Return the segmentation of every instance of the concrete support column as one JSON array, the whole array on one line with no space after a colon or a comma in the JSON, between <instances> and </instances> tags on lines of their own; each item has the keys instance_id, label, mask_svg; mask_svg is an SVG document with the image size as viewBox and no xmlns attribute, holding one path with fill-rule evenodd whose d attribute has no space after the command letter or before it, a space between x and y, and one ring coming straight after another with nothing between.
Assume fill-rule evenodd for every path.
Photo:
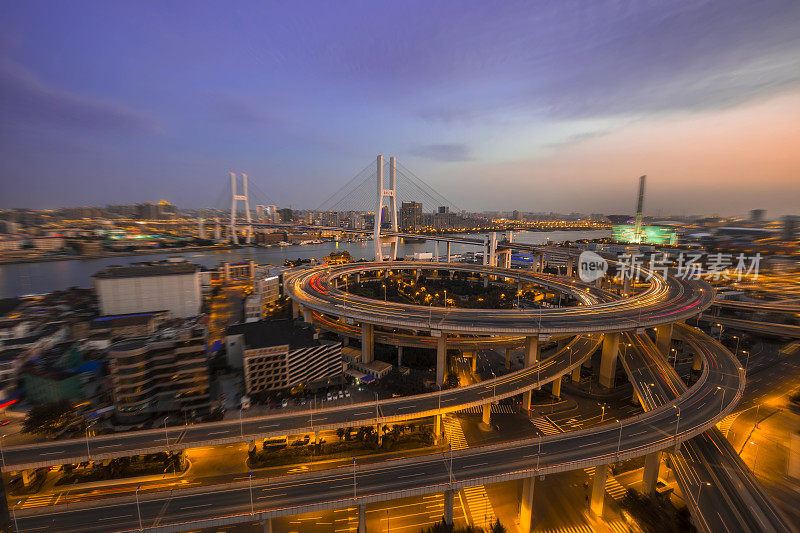
<instances>
[{"instance_id":1,"label":"concrete support column","mask_svg":"<svg viewBox=\"0 0 800 533\"><path fill-rule=\"evenodd\" d=\"M562 378L560 375L557 379L552 382L552 395L555 397L560 398L560 397Z\"/></svg>"},{"instance_id":2,"label":"concrete support column","mask_svg":"<svg viewBox=\"0 0 800 533\"><path fill-rule=\"evenodd\" d=\"M523 364L525 368L532 366L539 361L539 349L538 336L529 336L525 339ZM530 400L531 392L527 391L524 395L523 404L527 404L526 410L530 408ZM539 390L541 387L537 385L536 390ZM527 401L525 400L525 396L527 396Z\"/></svg>"},{"instance_id":3,"label":"concrete support column","mask_svg":"<svg viewBox=\"0 0 800 533\"><path fill-rule=\"evenodd\" d=\"M618 356L620 333L604 334L602 350L602 355L599 379L600 384L608 389L614 387L614 382L616 371L616 365Z\"/></svg>"},{"instance_id":4,"label":"concrete support column","mask_svg":"<svg viewBox=\"0 0 800 533\"><path fill-rule=\"evenodd\" d=\"M349 346L350 342L350 338L346 336L342 337L342 346L345 347Z\"/></svg>"},{"instance_id":5,"label":"concrete support column","mask_svg":"<svg viewBox=\"0 0 800 533\"><path fill-rule=\"evenodd\" d=\"M595 286L597 289L601 289L603 284L602 282L603 278L602 277L595 280Z\"/></svg>"},{"instance_id":6,"label":"concrete support column","mask_svg":"<svg viewBox=\"0 0 800 533\"><path fill-rule=\"evenodd\" d=\"M299 305L298 304L295 300L292 300L292 318L295 319L299 318L301 314L301 310Z\"/></svg>"},{"instance_id":7,"label":"concrete support column","mask_svg":"<svg viewBox=\"0 0 800 533\"><path fill-rule=\"evenodd\" d=\"M35 470L30 469L28 470L21 470L21 479L23 487L28 487L35 478Z\"/></svg>"},{"instance_id":8,"label":"concrete support column","mask_svg":"<svg viewBox=\"0 0 800 533\"><path fill-rule=\"evenodd\" d=\"M698 353L694 353L693 357L693 361L692 370L699 371L702 369L702 359L701 357Z\"/></svg>"},{"instance_id":9,"label":"concrete support column","mask_svg":"<svg viewBox=\"0 0 800 533\"><path fill-rule=\"evenodd\" d=\"M374 359L374 327L372 324L362 323L362 363L371 363Z\"/></svg>"},{"instance_id":10,"label":"concrete support column","mask_svg":"<svg viewBox=\"0 0 800 533\"><path fill-rule=\"evenodd\" d=\"M312 313L311 309L305 308L303 310L303 319L305 323L312 323Z\"/></svg>"},{"instance_id":11,"label":"concrete support column","mask_svg":"<svg viewBox=\"0 0 800 533\"><path fill-rule=\"evenodd\" d=\"M433 430L435 442L440 442L440 440L443 435L443 429L442 416L443 415L439 414L434 416L434 432Z\"/></svg>"},{"instance_id":12,"label":"concrete support column","mask_svg":"<svg viewBox=\"0 0 800 533\"><path fill-rule=\"evenodd\" d=\"M487 403L489 404L484 404L482 407L482 423L489 425L491 420L491 403Z\"/></svg>"},{"instance_id":13,"label":"concrete support column","mask_svg":"<svg viewBox=\"0 0 800 533\"><path fill-rule=\"evenodd\" d=\"M506 370L510 370L511 366L511 348L506 348L505 351L505 366Z\"/></svg>"},{"instance_id":14,"label":"concrete support column","mask_svg":"<svg viewBox=\"0 0 800 533\"><path fill-rule=\"evenodd\" d=\"M470 367L472 372L475 373L477 369L477 361L478 353L477 349L471 353L471 367Z\"/></svg>"},{"instance_id":15,"label":"concrete support column","mask_svg":"<svg viewBox=\"0 0 800 533\"><path fill-rule=\"evenodd\" d=\"M595 468L595 472L592 484L592 488L590 504L591 511L598 516L602 516L604 507L605 490L605 486L608 470L608 465L600 465Z\"/></svg>"},{"instance_id":16,"label":"concrete support column","mask_svg":"<svg viewBox=\"0 0 800 533\"><path fill-rule=\"evenodd\" d=\"M661 458L661 451L651 453L645 456L645 462L643 474L643 478L642 493L649 496L655 492L658 476Z\"/></svg>"},{"instance_id":17,"label":"concrete support column","mask_svg":"<svg viewBox=\"0 0 800 533\"><path fill-rule=\"evenodd\" d=\"M366 525L366 504L360 504L358 508L358 528L357 533L366 533L367 530Z\"/></svg>"},{"instance_id":18,"label":"concrete support column","mask_svg":"<svg viewBox=\"0 0 800 533\"><path fill-rule=\"evenodd\" d=\"M483 284L484 288L488 288L489 280L489 275L487 274L485 275L483 275Z\"/></svg>"},{"instance_id":19,"label":"concrete support column","mask_svg":"<svg viewBox=\"0 0 800 533\"><path fill-rule=\"evenodd\" d=\"M451 242L447 240L446 245L446 262L449 263L451 262ZM452 278L452 271L451 273L451 280Z\"/></svg>"},{"instance_id":20,"label":"concrete support column","mask_svg":"<svg viewBox=\"0 0 800 533\"><path fill-rule=\"evenodd\" d=\"M397 365L398 367L402 366L403 346L398 346L397 361Z\"/></svg>"},{"instance_id":21,"label":"concrete support column","mask_svg":"<svg viewBox=\"0 0 800 533\"><path fill-rule=\"evenodd\" d=\"M581 378L581 365L579 365L572 371L571 380L574 384L580 382Z\"/></svg>"},{"instance_id":22,"label":"concrete support column","mask_svg":"<svg viewBox=\"0 0 800 533\"><path fill-rule=\"evenodd\" d=\"M534 491L535 485L535 476L523 478L522 482L519 520L521 533L531 533L531 524L533 516Z\"/></svg>"},{"instance_id":23,"label":"concrete support column","mask_svg":"<svg viewBox=\"0 0 800 533\"><path fill-rule=\"evenodd\" d=\"M567 277L572 277L573 275L573 258L569 257L566 264L567 265L567 269L566 273Z\"/></svg>"},{"instance_id":24,"label":"concrete support column","mask_svg":"<svg viewBox=\"0 0 800 533\"><path fill-rule=\"evenodd\" d=\"M262 528L263 533L272 533L272 524L271 519L266 519L261 522Z\"/></svg>"},{"instance_id":25,"label":"concrete support column","mask_svg":"<svg viewBox=\"0 0 800 533\"><path fill-rule=\"evenodd\" d=\"M439 262L440 255L439 250L439 244L440 244L438 240L436 240L435 243L435 254L434 254L436 263L437 262Z\"/></svg>"},{"instance_id":26,"label":"concrete support column","mask_svg":"<svg viewBox=\"0 0 800 533\"><path fill-rule=\"evenodd\" d=\"M444 493L444 520L446 524L453 524L454 490L446 490Z\"/></svg>"},{"instance_id":27,"label":"concrete support column","mask_svg":"<svg viewBox=\"0 0 800 533\"><path fill-rule=\"evenodd\" d=\"M447 353L446 334L442 331L440 336L437 340L437 355L436 360L437 364L436 369L436 381L439 386L444 383L446 371L448 367L447 364Z\"/></svg>"},{"instance_id":28,"label":"concrete support column","mask_svg":"<svg viewBox=\"0 0 800 533\"><path fill-rule=\"evenodd\" d=\"M659 351L664 358L668 358L673 332L673 324L664 325L656 327L656 344Z\"/></svg>"}]
</instances>

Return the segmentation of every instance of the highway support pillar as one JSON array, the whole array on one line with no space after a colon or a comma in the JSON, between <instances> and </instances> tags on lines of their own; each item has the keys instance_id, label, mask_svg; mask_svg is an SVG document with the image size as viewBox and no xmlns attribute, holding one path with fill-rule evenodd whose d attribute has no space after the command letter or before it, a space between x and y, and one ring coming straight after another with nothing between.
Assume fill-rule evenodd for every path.
<instances>
[{"instance_id":1,"label":"highway support pillar","mask_svg":"<svg viewBox=\"0 0 800 533\"><path fill-rule=\"evenodd\" d=\"M571 379L572 383L579 383L581 379L581 365L579 365L575 367L575 368L572 372Z\"/></svg>"},{"instance_id":2,"label":"highway support pillar","mask_svg":"<svg viewBox=\"0 0 800 533\"><path fill-rule=\"evenodd\" d=\"M539 360L539 351L538 336L529 336L525 339L523 364L525 368L532 366ZM530 390L523 393L523 399L522 406L526 411L530 409L532 392ZM539 390L541 387L537 385L536 390Z\"/></svg>"},{"instance_id":3,"label":"highway support pillar","mask_svg":"<svg viewBox=\"0 0 800 533\"><path fill-rule=\"evenodd\" d=\"M442 428L443 430L442 415L438 414L434 416L434 430L433 430L435 442L439 443L443 434Z\"/></svg>"},{"instance_id":4,"label":"highway support pillar","mask_svg":"<svg viewBox=\"0 0 800 533\"><path fill-rule=\"evenodd\" d=\"M535 476L522 478L521 497L519 515L520 533L530 533L533 514L534 493L535 483Z\"/></svg>"},{"instance_id":5,"label":"highway support pillar","mask_svg":"<svg viewBox=\"0 0 800 533\"><path fill-rule=\"evenodd\" d=\"M471 366L470 367L472 372L475 373L477 368L477 362L478 352L476 348L471 354L471 356L470 360Z\"/></svg>"},{"instance_id":6,"label":"highway support pillar","mask_svg":"<svg viewBox=\"0 0 800 533\"><path fill-rule=\"evenodd\" d=\"M446 490L444 493L444 520L446 524L453 525L454 490Z\"/></svg>"},{"instance_id":7,"label":"highway support pillar","mask_svg":"<svg viewBox=\"0 0 800 533\"><path fill-rule=\"evenodd\" d=\"M444 332L440 332L440 336L437 341L437 352L436 381L439 386L440 385L444 384L447 367L447 352L446 335Z\"/></svg>"},{"instance_id":8,"label":"highway support pillar","mask_svg":"<svg viewBox=\"0 0 800 533\"><path fill-rule=\"evenodd\" d=\"M649 454L645 456L645 461L643 473L642 493L646 495L651 495L655 492L658 476L661 458L661 452L657 451Z\"/></svg>"},{"instance_id":9,"label":"highway support pillar","mask_svg":"<svg viewBox=\"0 0 800 533\"><path fill-rule=\"evenodd\" d=\"M296 301L292 299L292 318L295 319L299 318L301 315L301 311L300 307Z\"/></svg>"},{"instance_id":10,"label":"highway support pillar","mask_svg":"<svg viewBox=\"0 0 800 533\"><path fill-rule=\"evenodd\" d=\"M616 365L618 356L620 335L619 333L606 333L603 338L602 355L599 379L599 383L606 388L613 388L614 382L616 371Z\"/></svg>"},{"instance_id":11,"label":"highway support pillar","mask_svg":"<svg viewBox=\"0 0 800 533\"><path fill-rule=\"evenodd\" d=\"M603 464L596 467L592 484L592 488L590 506L592 512L598 516L602 516L604 507L605 491L605 486L608 470L608 465Z\"/></svg>"},{"instance_id":12,"label":"highway support pillar","mask_svg":"<svg viewBox=\"0 0 800 533\"><path fill-rule=\"evenodd\" d=\"M656 343L658 350L663 357L668 359L673 332L673 324L668 324L666 325L658 326L656 329Z\"/></svg>"},{"instance_id":13,"label":"highway support pillar","mask_svg":"<svg viewBox=\"0 0 800 533\"><path fill-rule=\"evenodd\" d=\"M562 380L562 376L557 377L552 383L552 395L557 398L560 398L561 386Z\"/></svg>"},{"instance_id":14,"label":"highway support pillar","mask_svg":"<svg viewBox=\"0 0 800 533\"><path fill-rule=\"evenodd\" d=\"M601 277L602 278L597 278L595 281L595 286L597 289L601 289L602 287L603 278Z\"/></svg>"},{"instance_id":15,"label":"highway support pillar","mask_svg":"<svg viewBox=\"0 0 800 533\"><path fill-rule=\"evenodd\" d=\"M505 351L505 368L506 370L510 370L511 366L511 348L506 348Z\"/></svg>"},{"instance_id":16,"label":"highway support pillar","mask_svg":"<svg viewBox=\"0 0 800 533\"><path fill-rule=\"evenodd\" d=\"M303 318L304 322L309 324L312 323L312 313L311 309L305 308L303 310Z\"/></svg>"},{"instance_id":17,"label":"highway support pillar","mask_svg":"<svg viewBox=\"0 0 800 533\"><path fill-rule=\"evenodd\" d=\"M272 533L272 523L271 518L267 518L269 519L266 519L261 522L262 528L263 533Z\"/></svg>"},{"instance_id":18,"label":"highway support pillar","mask_svg":"<svg viewBox=\"0 0 800 533\"><path fill-rule=\"evenodd\" d=\"M23 487L28 487L35 478L35 470L29 469L21 471L21 479Z\"/></svg>"},{"instance_id":19,"label":"highway support pillar","mask_svg":"<svg viewBox=\"0 0 800 533\"><path fill-rule=\"evenodd\" d=\"M446 262L449 263L451 262L451 242L447 240L446 245ZM451 280L452 278L452 272L453 274L452 270L450 274L451 276Z\"/></svg>"},{"instance_id":20,"label":"highway support pillar","mask_svg":"<svg viewBox=\"0 0 800 533\"><path fill-rule=\"evenodd\" d=\"M397 365L398 367L402 366L403 346L398 346L397 361Z\"/></svg>"},{"instance_id":21,"label":"highway support pillar","mask_svg":"<svg viewBox=\"0 0 800 533\"><path fill-rule=\"evenodd\" d=\"M362 363L371 363L374 359L374 324L362 323Z\"/></svg>"},{"instance_id":22,"label":"highway support pillar","mask_svg":"<svg viewBox=\"0 0 800 533\"><path fill-rule=\"evenodd\" d=\"M357 533L366 533L367 530L366 525L366 504L360 504L358 508L358 528Z\"/></svg>"},{"instance_id":23,"label":"highway support pillar","mask_svg":"<svg viewBox=\"0 0 800 533\"><path fill-rule=\"evenodd\" d=\"M491 419L491 403L487 403L482 406L482 423L488 425L490 425Z\"/></svg>"},{"instance_id":24,"label":"highway support pillar","mask_svg":"<svg viewBox=\"0 0 800 533\"><path fill-rule=\"evenodd\" d=\"M694 353L693 357L693 361L692 370L696 371L700 371L702 368L702 359L699 353Z\"/></svg>"},{"instance_id":25,"label":"highway support pillar","mask_svg":"<svg viewBox=\"0 0 800 533\"><path fill-rule=\"evenodd\" d=\"M438 240L436 240L435 243L435 251L434 256L435 258L435 262L440 262L439 244L440 244Z\"/></svg>"}]
</instances>

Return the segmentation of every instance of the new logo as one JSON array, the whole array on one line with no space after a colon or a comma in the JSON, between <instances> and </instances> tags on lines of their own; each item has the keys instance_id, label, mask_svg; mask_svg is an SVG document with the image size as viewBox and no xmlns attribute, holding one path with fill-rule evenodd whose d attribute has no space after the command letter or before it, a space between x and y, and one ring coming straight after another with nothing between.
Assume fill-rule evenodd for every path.
<instances>
[{"instance_id":1,"label":"new logo","mask_svg":"<svg viewBox=\"0 0 800 533\"><path fill-rule=\"evenodd\" d=\"M608 269L608 265L607 261L597 254L591 251L583 251L579 257L579 276L582 281L588 283L592 282L600 278L604 277Z\"/></svg>"}]
</instances>

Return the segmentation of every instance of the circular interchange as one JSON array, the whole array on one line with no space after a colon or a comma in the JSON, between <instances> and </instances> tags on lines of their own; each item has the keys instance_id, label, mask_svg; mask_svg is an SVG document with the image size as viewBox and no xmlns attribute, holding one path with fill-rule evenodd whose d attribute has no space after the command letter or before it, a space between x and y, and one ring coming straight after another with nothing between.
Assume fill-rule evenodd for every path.
<instances>
[{"instance_id":1,"label":"circular interchange","mask_svg":"<svg viewBox=\"0 0 800 533\"><path fill-rule=\"evenodd\" d=\"M522 335L604 333L627 331L670 324L698 314L710 306L714 298L714 290L705 282L652 275L646 289L634 297L612 299L602 296L610 294L571 278L491 266L456 263L404 262L351 263L332 266L325 265L295 272L287 276L285 287L288 295L303 308L332 316L390 328L402 328L417 331L437 331L481 335ZM580 306L540 309L516 309L494 310L433 307L376 300L350 294L336 287L352 275L384 270L397 271L431 270L465 272L535 284L571 295L582 301Z\"/></svg>"}]
</instances>

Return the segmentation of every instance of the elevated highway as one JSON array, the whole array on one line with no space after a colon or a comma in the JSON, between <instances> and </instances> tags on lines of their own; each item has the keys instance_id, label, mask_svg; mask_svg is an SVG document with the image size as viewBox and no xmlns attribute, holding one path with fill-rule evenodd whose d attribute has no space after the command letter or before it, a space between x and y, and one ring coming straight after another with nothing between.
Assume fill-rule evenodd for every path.
<instances>
[{"instance_id":1,"label":"elevated highway","mask_svg":"<svg viewBox=\"0 0 800 533\"><path fill-rule=\"evenodd\" d=\"M675 474L683 494L701 530L709 532L726 531L792 531L791 527L750 471L719 431L715 427L668 450ZM631 334L624 339L632 346L620 359L644 409L649 410L673 406L676 411L681 407L679 400L686 391L686 386L647 336ZM676 328L677 335L688 343L702 357L704 365L734 359L728 350L697 329L680 324ZM721 383L715 394L742 395L744 379L738 388L732 389Z\"/></svg>"},{"instance_id":2,"label":"elevated highway","mask_svg":"<svg viewBox=\"0 0 800 533\"><path fill-rule=\"evenodd\" d=\"M704 433L731 411L739 400L744 384L744 371L729 353L710 349L702 351L703 371L698 382L674 400L674 405L663 405L640 415L611 424L539 438L508 442L453 452L392 461L310 474L267 479L254 479L251 486L247 481L218 486L142 495L140 507L131 498L111 499L71 507L54 506L47 511L27 510L17 513L21 531L51 528L60 531L109 531L108 525L97 522L97 516L113 518L114 530L139 530L138 516L141 512L142 528L151 531L178 531L262 520L305 512L364 505L408 496L443 492L451 494L462 487L518 479L532 480L536 476L607 464L664 450ZM491 389L502 384L485 382L478 385ZM700 338L704 346L713 341ZM721 395L721 390L732 391Z\"/></svg>"},{"instance_id":3,"label":"elevated highway","mask_svg":"<svg viewBox=\"0 0 800 533\"><path fill-rule=\"evenodd\" d=\"M285 281L285 288L289 296L303 308L338 317L389 328L400 328L418 331L440 331L477 335L531 335L601 333L618 332L671 324L698 314L708 307L714 299L714 290L702 282L654 276L648 288L634 298L626 298L600 303L592 300L589 287L576 280L512 269L503 269L491 266L450 263L404 262L357 263L315 268L291 274ZM575 296L584 301L581 306L534 310L526 309L494 310L432 307L392 302L382 302L349 294L337 288L337 279L366 272L386 269L395 270L444 270L474 273L532 283Z\"/></svg>"},{"instance_id":4,"label":"elevated highway","mask_svg":"<svg viewBox=\"0 0 800 533\"><path fill-rule=\"evenodd\" d=\"M310 433L359 425L383 424L427 416L434 416L471 407L486 405L542 386L575 369L599 347L601 335L586 335L574 339L551 356L524 369L472 385L433 393L313 410L299 410L285 414L253 417L209 423L128 432L85 439L74 439L7 447L3 451L3 471L12 471L141 454L255 440L294 434Z\"/></svg>"}]
</instances>

